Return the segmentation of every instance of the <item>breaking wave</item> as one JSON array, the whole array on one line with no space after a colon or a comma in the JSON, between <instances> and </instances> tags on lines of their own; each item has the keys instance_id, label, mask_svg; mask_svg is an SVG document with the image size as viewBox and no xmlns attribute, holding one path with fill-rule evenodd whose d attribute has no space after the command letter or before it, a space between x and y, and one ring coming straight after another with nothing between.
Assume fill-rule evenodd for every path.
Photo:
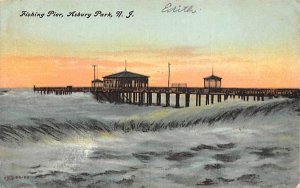
<instances>
[{"instance_id":1,"label":"breaking wave","mask_svg":"<svg viewBox=\"0 0 300 188\"><path fill-rule=\"evenodd\" d=\"M180 128L196 126L209 126L219 124L242 122L253 121L253 119L270 119L287 114L296 113L299 118L300 106L300 99L279 99L265 102L255 103L239 102L241 103L220 105L199 108L195 107L183 109L161 109L150 112L142 113L137 119L135 116L131 116L125 119L114 121L104 121L98 119L88 118L65 120L60 120L53 118L29 118L30 123L18 124L0 124L0 140L3 142L20 142L26 140L36 142L41 140L46 137L59 141L68 136L91 134L99 132L106 132L121 131L126 132L139 131L143 132L169 130L177 128ZM164 116L157 117L157 114L164 114Z\"/></svg>"}]
</instances>

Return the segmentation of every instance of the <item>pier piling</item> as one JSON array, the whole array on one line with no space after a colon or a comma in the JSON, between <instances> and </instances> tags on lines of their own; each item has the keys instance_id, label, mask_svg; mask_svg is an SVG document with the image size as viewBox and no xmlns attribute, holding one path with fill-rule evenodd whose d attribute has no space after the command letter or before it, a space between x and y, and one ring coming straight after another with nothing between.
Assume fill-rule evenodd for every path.
<instances>
[{"instance_id":1,"label":"pier piling","mask_svg":"<svg viewBox=\"0 0 300 188\"><path fill-rule=\"evenodd\" d=\"M196 106L201 106L201 94L197 93L196 94Z\"/></svg>"},{"instance_id":2,"label":"pier piling","mask_svg":"<svg viewBox=\"0 0 300 188\"><path fill-rule=\"evenodd\" d=\"M152 94L153 93L149 92L147 94L147 105L152 105Z\"/></svg>"},{"instance_id":3,"label":"pier piling","mask_svg":"<svg viewBox=\"0 0 300 188\"><path fill-rule=\"evenodd\" d=\"M180 93L176 93L175 96L176 94L176 99L175 108L180 108Z\"/></svg>"},{"instance_id":4,"label":"pier piling","mask_svg":"<svg viewBox=\"0 0 300 188\"><path fill-rule=\"evenodd\" d=\"M161 93L157 93L157 106L160 106L161 104Z\"/></svg>"},{"instance_id":5,"label":"pier piling","mask_svg":"<svg viewBox=\"0 0 300 188\"><path fill-rule=\"evenodd\" d=\"M170 93L166 93L166 106L169 107L170 105Z\"/></svg>"},{"instance_id":6,"label":"pier piling","mask_svg":"<svg viewBox=\"0 0 300 188\"><path fill-rule=\"evenodd\" d=\"M206 94L206 105L209 105L209 94Z\"/></svg>"},{"instance_id":7,"label":"pier piling","mask_svg":"<svg viewBox=\"0 0 300 188\"><path fill-rule=\"evenodd\" d=\"M190 94L188 93L186 93L185 98L185 106L188 107L190 106Z\"/></svg>"}]
</instances>

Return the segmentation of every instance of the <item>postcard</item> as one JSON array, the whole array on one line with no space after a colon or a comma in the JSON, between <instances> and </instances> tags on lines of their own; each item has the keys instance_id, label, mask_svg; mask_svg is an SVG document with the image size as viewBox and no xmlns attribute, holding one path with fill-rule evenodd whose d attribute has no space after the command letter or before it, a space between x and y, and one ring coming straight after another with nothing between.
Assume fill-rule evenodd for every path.
<instances>
[{"instance_id":1,"label":"postcard","mask_svg":"<svg viewBox=\"0 0 300 188\"><path fill-rule=\"evenodd\" d=\"M180 188L185 187L237 188L272 187L288 188L297 187L299 180L300 72L300 0L157 0L153 1L139 0L1 0L0 5L0 188L35 187L41 188L84 187Z\"/></svg>"}]
</instances>

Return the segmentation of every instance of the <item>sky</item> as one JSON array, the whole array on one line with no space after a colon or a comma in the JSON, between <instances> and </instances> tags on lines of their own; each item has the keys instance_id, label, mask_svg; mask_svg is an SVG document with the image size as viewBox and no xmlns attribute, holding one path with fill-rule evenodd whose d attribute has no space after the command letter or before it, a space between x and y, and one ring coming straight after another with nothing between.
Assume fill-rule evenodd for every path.
<instances>
[{"instance_id":1,"label":"sky","mask_svg":"<svg viewBox=\"0 0 300 188\"><path fill-rule=\"evenodd\" d=\"M223 78L222 83L223 87L290 88L300 88L300 0L187 0L183 1L175 0L155 0L151 1L141 0L71 0L25 0L1 0L0 5L0 87L5 88L43 86L90 86L93 78L93 70L92 65L98 65L97 74L99 78L124 70L124 62L127 61L127 70L150 76L149 86L166 86L168 77L168 63L171 63L171 83L185 83L192 87L203 87L203 78L210 75L214 66L214 74ZM192 6L196 13L185 12L175 13L162 13L161 11L169 2L174 6ZM111 12L113 18L103 17L66 17L72 11L92 14L96 11ZM47 14L49 10L62 13L64 17L34 17L20 16L22 11ZM131 10L134 16L129 18L118 18L114 15L116 11L123 11L124 16Z\"/></svg>"}]
</instances>

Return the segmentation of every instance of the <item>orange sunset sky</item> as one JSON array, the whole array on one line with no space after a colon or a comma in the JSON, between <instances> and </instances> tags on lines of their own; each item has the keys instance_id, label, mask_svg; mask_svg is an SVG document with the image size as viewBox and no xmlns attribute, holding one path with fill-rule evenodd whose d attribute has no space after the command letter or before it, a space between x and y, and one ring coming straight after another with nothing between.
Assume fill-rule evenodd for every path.
<instances>
[{"instance_id":1,"label":"orange sunset sky","mask_svg":"<svg viewBox=\"0 0 300 188\"><path fill-rule=\"evenodd\" d=\"M213 64L215 74L223 78L222 83L223 87L269 87L300 88L300 3L296 0L278 0L274 1L248 0L235 0L221 1L213 0L165 1L122 0L111 1L105 0L101 1L65 0L44 1L30 0L26 1L16 0L12 1L8 0L0 2L0 88L5 88L43 86L90 86L93 75L92 65L98 65L98 78L124 70L124 61L127 60L127 70L150 76L149 86L166 86L168 75L168 62L171 63L171 83L186 83L190 86L203 87L203 77L210 75ZM98 10L115 14L119 9L125 13L134 10L134 17L129 18L73 17L66 17L70 11L77 11L83 13L93 13ZM162 8L170 2L174 5L192 5L196 13L161 13ZM62 18L54 17L20 17L22 11L46 14L51 10L64 14Z\"/></svg>"}]
</instances>

